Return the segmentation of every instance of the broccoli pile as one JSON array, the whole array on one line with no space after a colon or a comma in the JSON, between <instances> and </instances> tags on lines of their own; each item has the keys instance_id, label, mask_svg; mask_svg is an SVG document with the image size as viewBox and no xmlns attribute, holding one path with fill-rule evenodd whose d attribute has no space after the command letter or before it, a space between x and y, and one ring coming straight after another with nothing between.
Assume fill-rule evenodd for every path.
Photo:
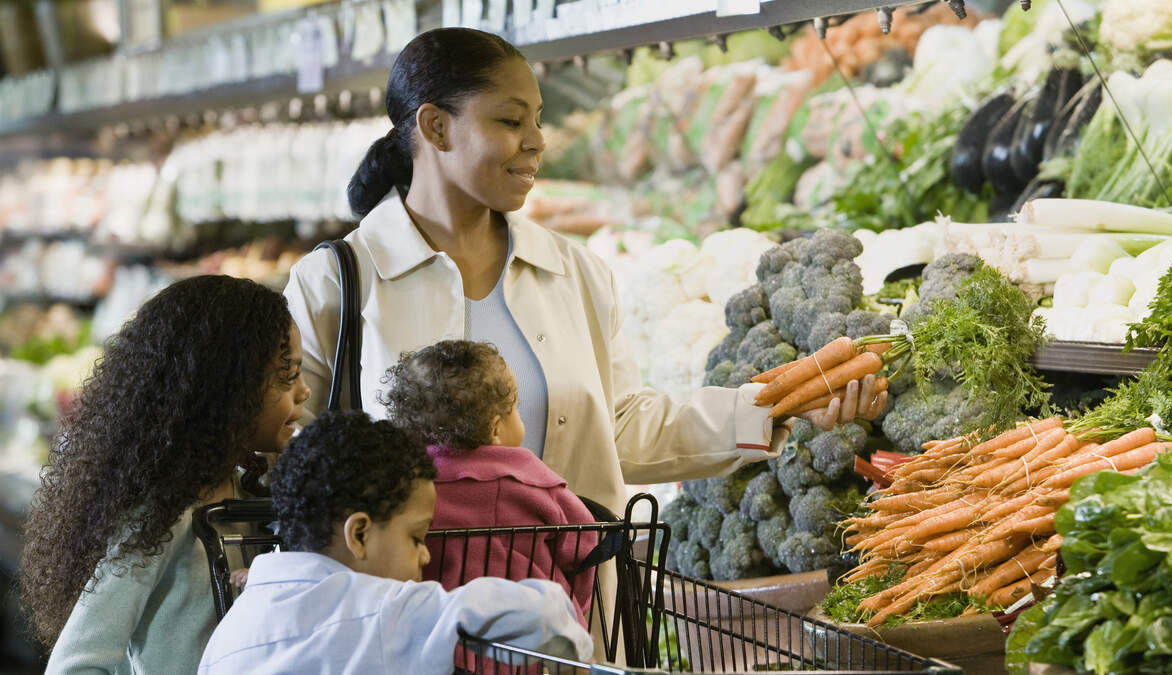
<instances>
[{"instance_id":1,"label":"broccoli pile","mask_svg":"<svg viewBox=\"0 0 1172 675\"><path fill-rule=\"evenodd\" d=\"M823 432L804 420L798 420L780 458L742 468L730 476L685 482L683 493L662 510L661 518L672 527L667 567L695 577L724 580L830 568L835 571L848 569L852 561L841 553L843 548L838 523L856 509L861 497L861 480L852 473L854 458L863 451L868 435L862 426L851 423Z\"/></svg>"},{"instance_id":2,"label":"broccoli pile","mask_svg":"<svg viewBox=\"0 0 1172 675\"><path fill-rule=\"evenodd\" d=\"M820 230L811 237L795 239L766 251L760 259L756 272L758 282L732 297L725 308L726 323L731 332L710 354L706 369L705 385L738 387L760 373L801 357L844 335L855 337L887 333L892 315L857 308L862 300L861 272L853 260L862 250L862 244L854 236L835 230Z\"/></svg>"}]
</instances>

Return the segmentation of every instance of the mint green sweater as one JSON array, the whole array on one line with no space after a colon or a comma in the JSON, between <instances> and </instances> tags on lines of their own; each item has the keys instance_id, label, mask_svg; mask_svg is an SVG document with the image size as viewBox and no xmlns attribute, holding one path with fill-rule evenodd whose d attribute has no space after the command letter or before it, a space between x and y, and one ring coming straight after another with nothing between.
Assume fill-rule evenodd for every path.
<instances>
[{"instance_id":1,"label":"mint green sweater","mask_svg":"<svg viewBox=\"0 0 1172 675\"><path fill-rule=\"evenodd\" d=\"M171 529L172 539L164 544L162 554L149 558L146 567L118 565L118 574L113 574L105 561L99 565L100 577L81 594L51 653L47 674L68 673L167 674L196 673L205 646L216 624L206 553L191 529L192 510L187 510Z\"/></svg>"}]
</instances>

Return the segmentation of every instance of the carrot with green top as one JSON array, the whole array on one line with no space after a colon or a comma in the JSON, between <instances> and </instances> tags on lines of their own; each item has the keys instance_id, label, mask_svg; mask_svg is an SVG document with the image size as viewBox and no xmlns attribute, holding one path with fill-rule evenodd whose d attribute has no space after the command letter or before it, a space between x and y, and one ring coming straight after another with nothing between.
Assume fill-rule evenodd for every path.
<instances>
[{"instance_id":1,"label":"carrot with green top","mask_svg":"<svg viewBox=\"0 0 1172 675\"><path fill-rule=\"evenodd\" d=\"M1062 488L1070 487L1074 481L1083 476L1103 470L1126 471L1137 469L1145 466L1155 460L1157 454L1168 449L1171 444L1161 443L1149 443L1138 448L1121 454L1089 462L1054 475L1043 483L1043 487Z\"/></svg>"}]
</instances>

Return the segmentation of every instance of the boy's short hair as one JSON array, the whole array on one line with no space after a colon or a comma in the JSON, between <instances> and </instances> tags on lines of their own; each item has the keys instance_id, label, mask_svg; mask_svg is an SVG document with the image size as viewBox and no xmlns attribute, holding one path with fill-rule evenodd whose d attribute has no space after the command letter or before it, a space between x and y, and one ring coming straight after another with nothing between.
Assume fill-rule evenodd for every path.
<instances>
[{"instance_id":1,"label":"boy's short hair","mask_svg":"<svg viewBox=\"0 0 1172 675\"><path fill-rule=\"evenodd\" d=\"M328 546L337 526L354 512L365 511L376 521L385 521L404 505L411 495L414 481L420 479L433 480L438 473L424 446L389 421L375 421L362 411L325 411L289 442L270 474L272 497L285 550L319 552Z\"/></svg>"},{"instance_id":2,"label":"boy's short hair","mask_svg":"<svg viewBox=\"0 0 1172 675\"><path fill-rule=\"evenodd\" d=\"M493 417L508 415L517 401L517 391L505 361L492 344L462 340L444 340L415 352L403 352L398 363L389 368L383 381L389 387L379 400L387 406L390 419L428 445L436 445L455 450L469 450L492 443Z\"/></svg>"}]
</instances>

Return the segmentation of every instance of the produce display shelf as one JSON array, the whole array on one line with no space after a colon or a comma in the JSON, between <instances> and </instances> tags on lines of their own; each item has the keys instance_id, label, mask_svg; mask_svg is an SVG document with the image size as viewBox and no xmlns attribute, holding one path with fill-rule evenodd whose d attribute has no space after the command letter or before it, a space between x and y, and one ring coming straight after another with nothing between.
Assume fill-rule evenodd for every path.
<instances>
[{"instance_id":1,"label":"produce display shelf","mask_svg":"<svg viewBox=\"0 0 1172 675\"><path fill-rule=\"evenodd\" d=\"M717 0L668 4L655 0L602 0L602 7L593 15L537 21L516 29L510 16L506 18L506 29L499 32L515 43L531 62L564 62L580 55L628 50L636 47L796 23L874 9L919 4L924 0L760 0L758 13L718 17ZM47 115L0 124L0 140L65 132L76 134L93 131L104 126L175 117L182 119L211 110L238 109L308 95L298 91L296 74L284 74L217 86L183 94L135 101L70 113L52 112ZM346 89L356 91L383 86L396 54L385 52L364 60L351 59L344 48L338 64L325 70L321 93L336 93ZM437 27L443 22L433 0L417 0L418 32ZM209 33L239 31L238 22L227 22ZM250 28L260 24L256 16L245 19ZM289 21L288 14L277 14L272 21ZM557 3L559 8L578 3Z\"/></svg>"},{"instance_id":2,"label":"produce display shelf","mask_svg":"<svg viewBox=\"0 0 1172 675\"><path fill-rule=\"evenodd\" d=\"M1157 351L1152 349L1136 349L1126 354L1122 352L1122 345L1084 342L1053 341L1037 352L1033 362L1038 369L1043 370L1110 375L1134 375L1141 371L1155 359Z\"/></svg>"}]
</instances>

